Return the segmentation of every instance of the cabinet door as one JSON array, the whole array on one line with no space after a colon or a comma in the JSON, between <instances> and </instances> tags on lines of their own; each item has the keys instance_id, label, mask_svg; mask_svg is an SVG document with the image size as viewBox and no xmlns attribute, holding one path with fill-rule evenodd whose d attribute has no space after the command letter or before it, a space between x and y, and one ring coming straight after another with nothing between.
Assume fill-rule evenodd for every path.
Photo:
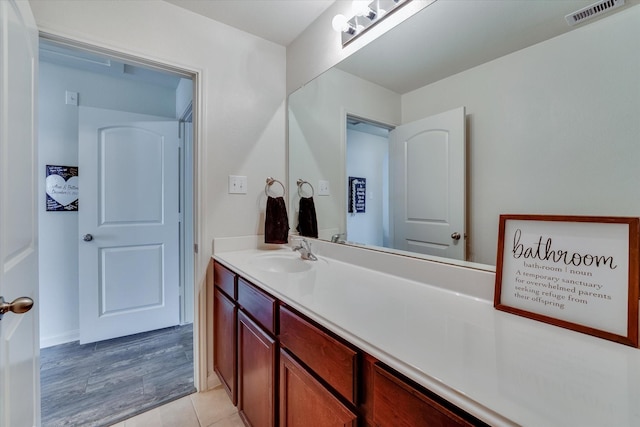
<instances>
[{"instance_id":1,"label":"cabinet door","mask_svg":"<svg viewBox=\"0 0 640 427\"><path fill-rule=\"evenodd\" d=\"M247 426L260 427L270 427L275 425L275 382L276 344L274 340L246 315L243 311L238 311L238 412Z\"/></svg>"},{"instance_id":2,"label":"cabinet door","mask_svg":"<svg viewBox=\"0 0 640 427\"><path fill-rule=\"evenodd\" d=\"M236 353L237 309L234 303L227 297L216 287L214 290L214 370L219 377L234 405L237 405L236 384Z\"/></svg>"},{"instance_id":3,"label":"cabinet door","mask_svg":"<svg viewBox=\"0 0 640 427\"><path fill-rule=\"evenodd\" d=\"M470 427L476 424L466 420L405 382L378 366L374 366L373 379L373 418L375 426L385 427Z\"/></svg>"},{"instance_id":4,"label":"cabinet door","mask_svg":"<svg viewBox=\"0 0 640 427\"><path fill-rule=\"evenodd\" d=\"M285 351L281 349L280 359L280 427L322 427L357 426L357 416L343 404L314 378Z\"/></svg>"}]
</instances>

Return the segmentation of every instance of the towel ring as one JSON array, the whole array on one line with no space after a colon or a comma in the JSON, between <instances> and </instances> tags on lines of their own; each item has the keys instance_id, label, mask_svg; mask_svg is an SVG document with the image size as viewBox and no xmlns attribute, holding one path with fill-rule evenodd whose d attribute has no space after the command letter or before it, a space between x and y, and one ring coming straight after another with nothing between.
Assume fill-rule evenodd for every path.
<instances>
[{"instance_id":1,"label":"towel ring","mask_svg":"<svg viewBox=\"0 0 640 427\"><path fill-rule=\"evenodd\" d=\"M284 185L280 181L275 179L271 177L266 178L265 194L268 198L269 197L269 193L268 191L271 186L275 183L279 183L282 188L282 197L284 197L286 192Z\"/></svg>"},{"instance_id":2,"label":"towel ring","mask_svg":"<svg viewBox=\"0 0 640 427\"><path fill-rule=\"evenodd\" d=\"M306 184L311 188L311 197L315 196L314 195L314 189L312 185L307 181L301 180L303 179L298 179L297 182L298 189L298 193L299 197L304 197L302 193L301 195L302 187L305 183Z\"/></svg>"}]
</instances>

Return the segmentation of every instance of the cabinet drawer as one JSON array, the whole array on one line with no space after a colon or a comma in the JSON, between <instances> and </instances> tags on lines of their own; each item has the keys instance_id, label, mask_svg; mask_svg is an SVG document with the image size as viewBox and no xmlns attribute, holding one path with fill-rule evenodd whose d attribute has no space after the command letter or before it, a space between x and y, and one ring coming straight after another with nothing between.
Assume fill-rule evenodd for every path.
<instances>
[{"instance_id":1,"label":"cabinet drawer","mask_svg":"<svg viewBox=\"0 0 640 427\"><path fill-rule=\"evenodd\" d=\"M280 306L280 343L318 375L347 400L356 404L356 394L357 352L291 311L285 307Z\"/></svg>"},{"instance_id":2,"label":"cabinet drawer","mask_svg":"<svg viewBox=\"0 0 640 427\"><path fill-rule=\"evenodd\" d=\"M233 272L222 265L216 262L214 264L214 284L218 287L229 297L235 301L237 297L236 288L236 276Z\"/></svg>"},{"instance_id":3,"label":"cabinet drawer","mask_svg":"<svg viewBox=\"0 0 640 427\"><path fill-rule=\"evenodd\" d=\"M373 374L373 418L375 426L386 427L409 427L428 426L451 427L473 426L477 424L468 421L444 406L389 372L376 365Z\"/></svg>"},{"instance_id":4,"label":"cabinet drawer","mask_svg":"<svg viewBox=\"0 0 640 427\"><path fill-rule=\"evenodd\" d=\"M275 320L276 300L243 279L238 277L238 304L263 328L272 334L275 334Z\"/></svg>"}]
</instances>

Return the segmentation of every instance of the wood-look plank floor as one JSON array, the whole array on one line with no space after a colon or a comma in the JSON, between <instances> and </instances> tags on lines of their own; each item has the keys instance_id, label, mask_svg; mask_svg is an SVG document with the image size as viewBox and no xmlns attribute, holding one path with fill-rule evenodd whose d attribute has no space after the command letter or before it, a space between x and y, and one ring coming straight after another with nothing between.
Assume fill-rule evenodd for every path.
<instances>
[{"instance_id":1,"label":"wood-look plank floor","mask_svg":"<svg viewBox=\"0 0 640 427\"><path fill-rule=\"evenodd\" d=\"M185 325L84 345L74 342L47 348L41 350L42 427L80 426L95 427L110 425L196 391L193 381L193 325Z\"/></svg>"}]
</instances>

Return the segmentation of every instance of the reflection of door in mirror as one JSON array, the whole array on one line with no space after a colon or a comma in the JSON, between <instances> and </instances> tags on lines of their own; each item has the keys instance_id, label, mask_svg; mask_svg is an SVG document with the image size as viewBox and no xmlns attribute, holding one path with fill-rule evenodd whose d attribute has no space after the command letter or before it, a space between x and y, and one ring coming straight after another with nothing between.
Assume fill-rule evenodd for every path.
<instances>
[{"instance_id":1,"label":"reflection of door in mirror","mask_svg":"<svg viewBox=\"0 0 640 427\"><path fill-rule=\"evenodd\" d=\"M465 240L458 237L466 235L465 226L465 108L462 107L399 126L391 132L390 170L391 206L390 213L393 223L393 247L397 249L461 260L465 260Z\"/></svg>"},{"instance_id":2,"label":"reflection of door in mirror","mask_svg":"<svg viewBox=\"0 0 640 427\"><path fill-rule=\"evenodd\" d=\"M348 177L361 177L366 180L365 195L364 193L366 209L362 211L348 208L346 214L346 239L351 242L367 245L390 247L389 236L389 226L388 177L389 131L392 127L357 117L348 115L346 122L346 174L348 182L344 185L350 185ZM347 207L351 206L347 199ZM347 196L351 191L346 191Z\"/></svg>"},{"instance_id":3,"label":"reflection of door in mirror","mask_svg":"<svg viewBox=\"0 0 640 427\"><path fill-rule=\"evenodd\" d=\"M465 241L454 238L465 234L465 111L463 107L399 126L390 132L390 127L352 116L347 116L347 177L365 177L367 181L366 194L366 212L347 212L347 239L355 243L379 246L463 260L465 259Z\"/></svg>"}]
</instances>

